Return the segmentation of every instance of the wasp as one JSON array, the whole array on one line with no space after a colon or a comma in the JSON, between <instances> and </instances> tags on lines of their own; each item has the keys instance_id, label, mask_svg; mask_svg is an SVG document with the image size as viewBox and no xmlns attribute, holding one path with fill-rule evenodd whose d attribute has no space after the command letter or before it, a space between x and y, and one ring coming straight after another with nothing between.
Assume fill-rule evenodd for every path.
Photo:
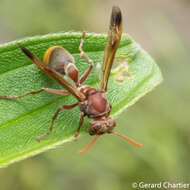
<instances>
[{"instance_id":1,"label":"wasp","mask_svg":"<svg viewBox=\"0 0 190 190\"><path fill-rule=\"evenodd\" d=\"M49 129L46 134L41 135L36 137L38 141L46 137L50 134L52 130L56 119L61 110L70 110L77 106L79 107L80 113L80 120L74 138L76 140L79 134L85 116L91 118L89 129L89 135L95 135L95 137L84 149L79 152L79 154L86 152L94 143L99 137L106 133L114 135L119 136L137 146L141 146L142 145L125 136L117 132L112 131L116 127L116 123L114 119L110 117L110 114L112 106L108 101L106 97L106 94L108 86L108 82L112 66L114 62L114 57L119 45L122 34L122 14L120 8L117 6L113 6L112 9L111 17L109 26L107 43L105 48L104 53L103 63L101 71L100 85L99 90L91 86L86 86L82 85L89 75L93 69L94 63L83 50L82 46L84 42L85 36L85 32L82 33L81 41L79 46L80 56L86 60L89 64L89 68L84 72L80 78L78 76L78 70L75 64L75 61L72 55L65 49L63 47L57 46L50 47L44 54L44 60L42 61L35 56L35 55L22 45L18 44L22 51L38 68L44 72L50 77L57 81L65 90L61 90L45 88L27 93L22 95L16 96L0 95L0 98L9 98L7 99L21 98L25 96L40 93L44 91L48 93L56 94L61 95L67 95L69 94L75 97L77 101L74 105L63 105L59 107L54 115L53 115L51 124ZM67 81L64 77L66 74L73 82L73 84Z\"/></svg>"}]
</instances>

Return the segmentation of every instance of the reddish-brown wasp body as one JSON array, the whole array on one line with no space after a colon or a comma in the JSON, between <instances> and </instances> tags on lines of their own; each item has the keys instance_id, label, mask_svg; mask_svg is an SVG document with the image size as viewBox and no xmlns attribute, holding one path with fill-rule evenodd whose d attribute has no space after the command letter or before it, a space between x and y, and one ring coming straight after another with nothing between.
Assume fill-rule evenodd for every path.
<instances>
[{"instance_id":1,"label":"reddish-brown wasp body","mask_svg":"<svg viewBox=\"0 0 190 190\"><path fill-rule=\"evenodd\" d=\"M103 134L108 132L112 130L115 125L115 121L112 118L108 117L111 110L111 104L107 101L105 92L103 92L99 91L94 88L90 87L85 87L81 89L83 91L81 91L85 96L86 97L85 101L84 101L80 103L79 104L80 111L82 112L90 118L92 118L91 122L90 123L90 129L89 133L92 135L97 134Z\"/></svg>"},{"instance_id":2,"label":"reddish-brown wasp body","mask_svg":"<svg viewBox=\"0 0 190 190\"><path fill-rule=\"evenodd\" d=\"M76 104L71 105L64 105L59 107L53 117L52 120L49 131L45 134L37 137L37 140L40 140L49 135L53 128L54 122L58 115L61 110L66 109L68 110L78 106L81 114L79 124L75 136L76 140L83 122L84 117L87 116L93 120L90 121L89 132L90 135L97 135L90 143L86 148L78 153L83 153L88 150L98 137L105 133L116 135L121 137L137 146L142 146L125 136L112 131L116 124L114 120L110 117L111 105L106 98L106 94L109 76L114 59L116 51L118 47L121 37L122 33L122 15L119 7L113 6L112 11L110 25L108 34L108 38L104 53L104 58L102 68L100 84L100 89L98 90L90 86L86 86L82 85L90 73L93 68L94 63L87 55L82 48L84 42L85 34L83 31L79 49L81 57L87 60L90 64L89 68L83 74L79 80L78 77L78 70L75 64L73 56L66 50L62 47L56 46L50 47L45 53L43 62L40 60L26 48L19 43L19 46L26 56L28 56L37 67L64 87L67 91L52 89L45 88L27 93L23 95L17 96L0 95L0 98L21 98L28 95L32 94L36 94L44 91L50 93L61 95L72 94L77 100ZM75 84L75 86L70 83L65 79L63 75L67 75Z\"/></svg>"}]
</instances>

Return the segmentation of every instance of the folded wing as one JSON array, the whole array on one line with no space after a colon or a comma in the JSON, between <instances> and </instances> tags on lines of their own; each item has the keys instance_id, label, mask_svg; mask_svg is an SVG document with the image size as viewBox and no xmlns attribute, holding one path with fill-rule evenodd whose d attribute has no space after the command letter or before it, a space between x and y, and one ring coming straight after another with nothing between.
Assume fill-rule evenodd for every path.
<instances>
[{"instance_id":1,"label":"folded wing","mask_svg":"<svg viewBox=\"0 0 190 190\"><path fill-rule=\"evenodd\" d=\"M104 51L104 58L102 68L101 78L100 85L100 90L104 91L108 91L107 90L108 81L111 69L113 64L116 51L120 42L121 37L122 33L122 14L120 8L116 6L115 5L112 9L110 24L110 25L108 33L108 37L107 44Z\"/></svg>"},{"instance_id":2,"label":"folded wing","mask_svg":"<svg viewBox=\"0 0 190 190\"><path fill-rule=\"evenodd\" d=\"M40 60L26 48L23 45L19 44L19 46L25 55L31 59L31 60L38 68L44 72L49 76L54 79L66 89L74 96L76 97L78 101L83 101L85 97L79 90L67 81L65 80L63 76L50 67L49 65L45 64Z\"/></svg>"}]
</instances>

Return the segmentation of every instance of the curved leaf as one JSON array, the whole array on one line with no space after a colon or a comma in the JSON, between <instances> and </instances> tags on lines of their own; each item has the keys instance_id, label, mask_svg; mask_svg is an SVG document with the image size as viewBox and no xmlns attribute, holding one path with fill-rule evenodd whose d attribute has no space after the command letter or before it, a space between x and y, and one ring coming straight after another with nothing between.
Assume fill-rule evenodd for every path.
<instances>
[{"instance_id":1,"label":"curved leaf","mask_svg":"<svg viewBox=\"0 0 190 190\"><path fill-rule=\"evenodd\" d=\"M68 105L76 102L75 98L69 95L63 96L56 95L43 93L14 100L0 99L0 165L1 167L54 147L59 144L72 140L78 125L79 117L79 110L77 107L72 110L62 111L55 123L52 134L39 142L35 141L35 137L43 134L48 131L52 116L60 105ZM55 45L59 45L64 47L71 52L75 59L78 68L81 75L88 66L83 59L78 56L78 48L80 41L81 33L61 33L57 34L52 34L44 36L29 38L5 44L0 46L0 94L14 95L18 95L45 87L59 89L63 88L58 84L36 68L17 46L18 42L29 49L41 59L48 47ZM116 56L118 58L118 71L112 73L109 82L107 96L113 107L111 114L115 116L125 108L131 105L161 82L162 77L158 67L150 56L127 34L123 34L119 48ZM87 34L84 45L84 49L90 57L95 63L95 68L88 78L85 84L96 86L98 88L99 79L98 72L99 74L103 56L103 52L106 41L106 35L91 34ZM87 132L89 119L86 118L81 130L81 133ZM128 74L122 75L122 81L116 80L125 70ZM126 59L128 61L129 69L129 73L127 71ZM124 63L126 67L120 67Z\"/></svg>"}]
</instances>

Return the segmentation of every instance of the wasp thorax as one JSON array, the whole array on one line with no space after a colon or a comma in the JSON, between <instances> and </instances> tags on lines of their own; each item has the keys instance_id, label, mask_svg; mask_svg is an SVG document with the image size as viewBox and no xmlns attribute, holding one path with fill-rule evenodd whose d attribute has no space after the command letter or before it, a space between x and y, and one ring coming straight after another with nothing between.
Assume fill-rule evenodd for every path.
<instances>
[{"instance_id":1,"label":"wasp thorax","mask_svg":"<svg viewBox=\"0 0 190 190\"><path fill-rule=\"evenodd\" d=\"M99 134L110 133L112 131L116 124L114 120L111 118L109 117L104 119L98 120L92 120L90 123L90 127L89 134L92 135Z\"/></svg>"},{"instance_id":2,"label":"wasp thorax","mask_svg":"<svg viewBox=\"0 0 190 190\"><path fill-rule=\"evenodd\" d=\"M55 70L59 73L68 75L76 84L78 81L78 69L76 68L73 56L65 49L62 47L56 46L52 46L54 47L50 47L46 52L44 56L44 63L49 65Z\"/></svg>"}]
</instances>

